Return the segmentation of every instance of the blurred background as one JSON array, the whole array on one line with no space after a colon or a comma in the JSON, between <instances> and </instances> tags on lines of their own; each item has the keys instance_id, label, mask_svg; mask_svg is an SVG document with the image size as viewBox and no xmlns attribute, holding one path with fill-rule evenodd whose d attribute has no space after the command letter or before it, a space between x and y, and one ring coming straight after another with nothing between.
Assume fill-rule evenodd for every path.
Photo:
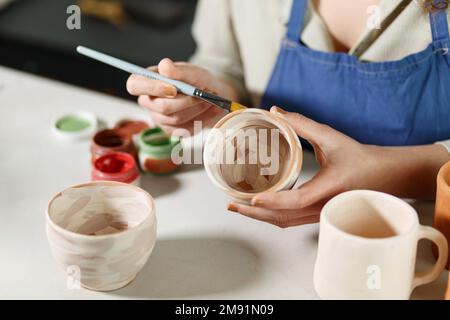
<instances>
[{"instance_id":1,"label":"blurred background","mask_svg":"<svg viewBox=\"0 0 450 320\"><path fill-rule=\"evenodd\" d=\"M197 0L0 0L0 64L9 67L128 99L134 99L126 93L125 84L128 74L78 55L75 50L77 45L83 45L124 59L142 66L156 65L163 57L169 57L175 60L187 60L196 49L190 31ZM66 23L68 17L67 8L72 5L78 5L81 10L81 30L68 30Z\"/></svg>"}]
</instances>

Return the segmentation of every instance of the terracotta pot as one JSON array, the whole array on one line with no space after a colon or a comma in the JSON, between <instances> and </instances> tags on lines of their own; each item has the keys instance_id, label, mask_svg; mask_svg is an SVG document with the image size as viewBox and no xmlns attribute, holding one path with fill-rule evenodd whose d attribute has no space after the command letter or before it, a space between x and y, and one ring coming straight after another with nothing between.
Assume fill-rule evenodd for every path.
<instances>
[{"instance_id":1,"label":"terracotta pot","mask_svg":"<svg viewBox=\"0 0 450 320\"><path fill-rule=\"evenodd\" d=\"M438 174L437 179L437 190L435 207L434 226L436 228L444 234L448 241L450 241L450 161L441 168ZM437 254L436 249L433 245L433 252L436 257ZM449 269L449 261L447 261L446 269Z\"/></svg>"},{"instance_id":2,"label":"terracotta pot","mask_svg":"<svg viewBox=\"0 0 450 320\"><path fill-rule=\"evenodd\" d=\"M450 241L450 161L441 168L438 174L437 179L437 189L435 209L434 226L444 234L448 241ZM450 277L446 292L445 299L450 301ZM436 258L437 254L437 248L433 245L433 252ZM447 263L446 268L449 269L450 262L448 260Z\"/></svg>"}]
</instances>

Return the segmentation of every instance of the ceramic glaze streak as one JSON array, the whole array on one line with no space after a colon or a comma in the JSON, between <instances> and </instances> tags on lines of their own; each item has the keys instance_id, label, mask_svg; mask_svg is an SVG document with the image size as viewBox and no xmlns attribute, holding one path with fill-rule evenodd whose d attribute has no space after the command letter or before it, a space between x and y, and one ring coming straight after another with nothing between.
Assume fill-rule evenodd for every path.
<instances>
[{"instance_id":1,"label":"ceramic glaze streak","mask_svg":"<svg viewBox=\"0 0 450 320\"><path fill-rule=\"evenodd\" d=\"M232 188L241 192L254 193L262 192L269 189L280 181L285 172L288 161L289 153L289 146L285 138L277 132L275 139L277 139L277 147L272 141L271 131L278 129L269 123L261 123L261 126L247 126L238 131L247 137L247 132L257 133L254 136L257 143L253 147L251 142L247 140L241 141L236 137L236 133L225 139L232 141L225 141L224 154L234 153L234 164L221 164L220 171L225 182ZM265 164L261 161L261 153L268 153L267 151L272 149L273 146L275 153L270 155L274 164ZM264 169L268 169L272 165L277 168L276 174L264 174ZM266 139L261 139L262 134ZM244 164L239 164L240 160Z\"/></svg>"},{"instance_id":2,"label":"ceramic glaze streak","mask_svg":"<svg viewBox=\"0 0 450 320\"><path fill-rule=\"evenodd\" d=\"M70 266L79 266L81 271L81 285L87 288L98 291L108 291L120 288L132 281L145 264L153 249L156 239L156 219L154 211L153 199L143 190L130 185L113 182L95 182L73 187L55 196L50 202L47 211L47 236L54 257L66 270Z\"/></svg>"}]
</instances>

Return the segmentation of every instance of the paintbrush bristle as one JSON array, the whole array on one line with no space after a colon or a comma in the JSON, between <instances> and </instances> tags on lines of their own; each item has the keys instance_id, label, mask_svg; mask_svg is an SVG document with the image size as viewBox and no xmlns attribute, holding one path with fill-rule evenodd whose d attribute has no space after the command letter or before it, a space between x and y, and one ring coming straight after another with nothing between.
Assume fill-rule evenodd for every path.
<instances>
[{"instance_id":1,"label":"paintbrush bristle","mask_svg":"<svg viewBox=\"0 0 450 320\"><path fill-rule=\"evenodd\" d=\"M247 107L236 102L232 102L231 104L230 111L232 112L240 110L247 109Z\"/></svg>"}]
</instances>

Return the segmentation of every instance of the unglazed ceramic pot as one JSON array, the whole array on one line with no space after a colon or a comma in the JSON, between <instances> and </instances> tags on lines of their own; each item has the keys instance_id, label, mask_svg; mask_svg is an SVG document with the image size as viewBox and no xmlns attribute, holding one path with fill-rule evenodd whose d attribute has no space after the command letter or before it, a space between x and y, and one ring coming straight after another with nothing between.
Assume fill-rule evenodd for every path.
<instances>
[{"instance_id":1,"label":"unglazed ceramic pot","mask_svg":"<svg viewBox=\"0 0 450 320\"><path fill-rule=\"evenodd\" d=\"M99 291L109 291L121 288L132 281L145 264L153 249L156 239L156 221L154 203L152 197L140 188L131 185L115 182L98 181L71 187L55 195L50 201L46 212L47 222L47 235L51 250L58 263L66 270L74 267L79 268L81 285L88 289Z\"/></svg>"},{"instance_id":2,"label":"unglazed ceramic pot","mask_svg":"<svg viewBox=\"0 0 450 320\"><path fill-rule=\"evenodd\" d=\"M416 211L408 204L402 200L390 195L378 192L361 190L346 192L330 200L324 207L321 214L320 230L318 252L314 273L314 286L319 296L324 299L409 299L412 291L415 287L434 281L444 269L448 253L448 248L446 239L440 232L430 227L419 225ZM415 268L418 240L427 239L433 241L439 249L439 257L436 264L428 271L415 273Z\"/></svg>"},{"instance_id":3,"label":"unglazed ceramic pot","mask_svg":"<svg viewBox=\"0 0 450 320\"><path fill-rule=\"evenodd\" d=\"M249 203L257 193L266 192L274 192L291 189L297 182L301 172L303 156L301 143L296 133L282 116L259 109L247 109L231 113L222 118L212 129L205 142L203 159L206 171L213 183L227 194L232 200L243 203ZM260 161L265 153L274 160L264 164ZM270 173L263 171L270 168L274 162L278 169Z\"/></svg>"},{"instance_id":4,"label":"unglazed ceramic pot","mask_svg":"<svg viewBox=\"0 0 450 320\"><path fill-rule=\"evenodd\" d=\"M441 168L438 174L437 179L437 189L435 209L434 226L436 228L444 234L448 241L450 241L450 161ZM436 257L437 253L436 247L433 247L433 251ZM447 262L447 270L449 267L449 262Z\"/></svg>"},{"instance_id":5,"label":"unglazed ceramic pot","mask_svg":"<svg viewBox=\"0 0 450 320\"><path fill-rule=\"evenodd\" d=\"M445 295L445 300L450 300L450 277L449 275L447 287Z\"/></svg>"}]
</instances>

